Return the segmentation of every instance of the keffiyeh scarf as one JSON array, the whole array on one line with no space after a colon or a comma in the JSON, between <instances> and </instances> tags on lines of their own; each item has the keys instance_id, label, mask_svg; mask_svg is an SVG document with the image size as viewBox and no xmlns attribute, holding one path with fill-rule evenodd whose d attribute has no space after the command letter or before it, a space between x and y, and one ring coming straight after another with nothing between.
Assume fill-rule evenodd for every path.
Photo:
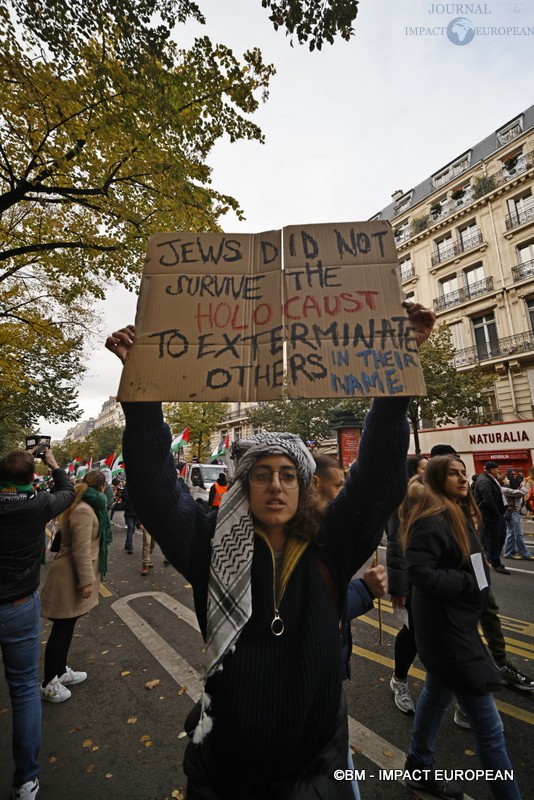
<instances>
[{"instance_id":1,"label":"keffiyeh scarf","mask_svg":"<svg viewBox=\"0 0 534 800\"><path fill-rule=\"evenodd\" d=\"M285 455L293 461L297 469L301 483L309 485L315 468L315 463L309 451L299 437L289 433L265 433L235 442L231 452L239 460L229 488L224 495L220 506L212 546L207 609L206 670L205 680L221 669L224 657L233 650L242 630L252 613L251 592L251 568L254 544L254 525L248 498L247 477L251 468L259 457L271 455ZM192 738L195 743L200 743L211 729L213 722L207 713L211 700L204 689L201 700L201 716Z\"/></svg>"}]
</instances>

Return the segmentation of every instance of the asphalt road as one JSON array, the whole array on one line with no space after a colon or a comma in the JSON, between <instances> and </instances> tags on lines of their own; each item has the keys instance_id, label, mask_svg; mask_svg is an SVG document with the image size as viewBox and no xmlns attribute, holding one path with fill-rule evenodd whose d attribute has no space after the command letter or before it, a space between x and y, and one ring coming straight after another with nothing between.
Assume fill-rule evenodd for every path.
<instances>
[{"instance_id":1,"label":"asphalt road","mask_svg":"<svg viewBox=\"0 0 534 800\"><path fill-rule=\"evenodd\" d=\"M185 785L181 762L186 741L182 726L197 688L202 662L202 640L193 623L191 586L171 566L164 566L161 552L156 548L149 577L141 577L141 535L136 536L133 556L124 552L124 529L115 526L108 573L98 607L78 622L70 653L69 666L89 671L88 681L72 688L72 699L59 705L43 703L43 733L39 800L179 800ZM383 602L380 614L377 609L353 623L354 649L352 660L353 679L346 689L351 725L351 739L357 768L365 775L360 781L362 800L401 800L414 794L382 771L402 767L413 719L397 711L388 683L393 663L393 645L398 623L388 602ZM509 562L511 576L493 575L493 589L501 608L501 616L511 660L523 671L534 675L534 616L532 612L534 562ZM503 716L509 752L526 799L533 783L532 752L534 713L534 695L503 688L496 698ZM452 708L439 736L437 764L448 769L475 769L479 766L472 749L471 734L452 724ZM9 796L11 781L10 737L11 715L6 683L0 680L0 798ZM491 795L482 781L464 783L466 794L474 800L485 800ZM411 680L415 697L422 686L423 673L420 663L416 662ZM43 646L51 625L43 619ZM534 535L534 522L524 524ZM534 537L529 542L534 554ZM379 616L382 630L380 643Z\"/></svg>"}]
</instances>

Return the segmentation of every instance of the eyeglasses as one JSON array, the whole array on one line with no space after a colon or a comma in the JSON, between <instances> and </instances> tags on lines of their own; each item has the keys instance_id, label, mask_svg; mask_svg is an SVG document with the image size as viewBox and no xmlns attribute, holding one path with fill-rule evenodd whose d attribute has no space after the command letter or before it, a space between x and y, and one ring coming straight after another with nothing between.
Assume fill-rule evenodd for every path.
<instances>
[{"instance_id":1,"label":"eyeglasses","mask_svg":"<svg viewBox=\"0 0 534 800\"><path fill-rule=\"evenodd\" d=\"M268 487L272 482L274 474L278 475L280 483L285 489L297 489L299 482L297 471L288 467L280 470L272 470L271 468L262 466L256 466L251 469L249 475L249 481L250 485L260 488Z\"/></svg>"}]
</instances>

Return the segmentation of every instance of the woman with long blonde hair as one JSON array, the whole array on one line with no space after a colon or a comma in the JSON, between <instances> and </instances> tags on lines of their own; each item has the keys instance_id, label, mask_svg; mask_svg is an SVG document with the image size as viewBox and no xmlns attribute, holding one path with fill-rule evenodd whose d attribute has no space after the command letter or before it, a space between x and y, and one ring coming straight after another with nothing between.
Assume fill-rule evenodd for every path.
<instances>
[{"instance_id":1,"label":"woman with long blonde hair","mask_svg":"<svg viewBox=\"0 0 534 800\"><path fill-rule=\"evenodd\" d=\"M83 682L88 677L86 672L72 670L66 663L75 625L79 617L98 604L98 592L100 580L106 573L108 546L111 540L111 530L105 493L106 477L101 471L93 471L86 474L81 483L76 486L75 502L60 516L59 527L62 533L60 551L52 563L41 596L42 616L54 621L45 651L44 679L41 689L41 699L54 703L62 702L72 697L68 686Z\"/></svg>"},{"instance_id":2,"label":"woman with long blonde hair","mask_svg":"<svg viewBox=\"0 0 534 800\"><path fill-rule=\"evenodd\" d=\"M475 742L475 749L483 768L499 776L488 783L492 795L499 800L521 800L505 745L502 723L491 693L500 688L500 674L478 634L478 621L487 601L490 573L484 560L478 530L482 518L471 492L464 463L455 455L444 455L430 459L423 477L411 479L419 482L418 491L409 493L401 509L401 537L406 547L406 563L412 590L412 613L419 656L427 671L424 688L418 700L406 765L407 785L444 797L459 798L464 796L459 784L438 779L434 770L435 741L448 707L454 696L469 719Z\"/></svg>"}]
</instances>

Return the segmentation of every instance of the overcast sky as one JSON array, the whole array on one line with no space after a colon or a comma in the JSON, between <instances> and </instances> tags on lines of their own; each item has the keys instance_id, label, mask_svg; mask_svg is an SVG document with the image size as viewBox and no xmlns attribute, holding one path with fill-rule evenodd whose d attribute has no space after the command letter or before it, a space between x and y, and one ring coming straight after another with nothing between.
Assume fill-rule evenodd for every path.
<instances>
[{"instance_id":1,"label":"overcast sky","mask_svg":"<svg viewBox=\"0 0 534 800\"><path fill-rule=\"evenodd\" d=\"M484 4L437 4L412 0L360 0L355 36L348 42L339 41L320 52L311 53L272 28L260 0L198 0L207 20L206 27L191 25L177 29L176 38L186 47L195 35L209 35L211 39L231 46L236 54L256 45L261 48L265 60L276 65L268 100L253 117L267 137L264 146L254 142L218 143L210 158L215 189L238 198L247 220L241 223L230 214L220 222L226 231L256 232L295 224L365 220L390 203L394 190L408 190L534 103L533 35L524 29L534 30L534 2L491 2ZM79 397L84 419L97 414L107 396L116 394L120 372L120 362L103 349L105 334L135 319L135 297L119 287L111 292L102 309L102 349L93 354ZM447 26L457 17L466 17L465 30L475 27L479 30L468 44L456 45L446 35ZM40 431L61 438L72 424L50 425L41 420ZM470 13L468 6L488 13Z\"/></svg>"}]
</instances>

